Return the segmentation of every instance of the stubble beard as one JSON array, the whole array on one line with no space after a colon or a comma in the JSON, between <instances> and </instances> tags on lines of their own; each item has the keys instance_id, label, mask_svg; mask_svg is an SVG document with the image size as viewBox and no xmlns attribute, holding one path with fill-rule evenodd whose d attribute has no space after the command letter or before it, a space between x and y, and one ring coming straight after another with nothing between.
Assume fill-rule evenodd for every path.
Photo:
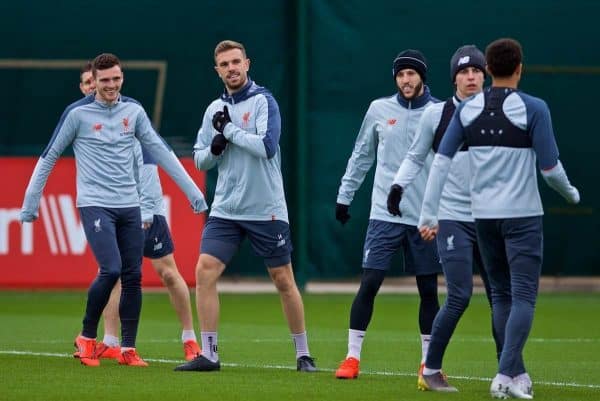
<instances>
[{"instance_id":1,"label":"stubble beard","mask_svg":"<svg viewBox=\"0 0 600 401\"><path fill-rule=\"evenodd\" d=\"M415 87L412 96L408 97L405 96L403 91L400 90L400 93L403 98L408 101L410 101L414 99L419 96L424 85L422 81L420 81Z\"/></svg>"}]
</instances>

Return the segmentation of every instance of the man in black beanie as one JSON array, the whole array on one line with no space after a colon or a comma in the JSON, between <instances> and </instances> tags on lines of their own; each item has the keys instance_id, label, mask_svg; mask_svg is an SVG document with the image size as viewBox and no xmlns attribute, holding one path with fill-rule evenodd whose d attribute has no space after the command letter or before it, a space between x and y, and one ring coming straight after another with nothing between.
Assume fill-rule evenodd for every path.
<instances>
[{"instance_id":1,"label":"man in black beanie","mask_svg":"<svg viewBox=\"0 0 600 401\"><path fill-rule=\"evenodd\" d=\"M359 365L362 342L372 315L374 300L390 266L393 255L401 248L404 259L404 270L415 274L420 297L419 321L422 349L421 372L427 351L433 320L439 308L437 293L437 275L441 271L435 245L422 239L417 228L418 219L429 167L424 169L415 180L414 187L403 201L404 214L395 216L388 213L386 199L394 176L415 134L419 119L425 108L438 101L431 96L426 84L427 66L425 58L420 51L410 49L401 52L393 61L392 75L398 92L390 96L374 100L366 113L339 189L336 207L336 218L344 225L350 217L349 206L372 164L377 159L370 217L364 245L362 282L351 307L348 340L348 354L334 375L341 379L356 379L359 374Z\"/></svg>"},{"instance_id":2,"label":"man in black beanie","mask_svg":"<svg viewBox=\"0 0 600 401\"><path fill-rule=\"evenodd\" d=\"M440 221L437 242L438 251L446 279L447 295L446 301L434 319L430 345L423 374L418 379L418 389L425 390L451 392L457 390L449 385L445 376L441 371L443 355L460 318L468 306L472 294L473 284L472 279L473 263L479 267L490 305L491 299L489 284L481 259L476 237L474 220L471 213L471 200L469 184L469 162L466 149L461 149L453 159L450 178L444 188L441 205L438 217ZM438 103L428 108L422 115L415 139L410 148L395 177L388 196L388 211L394 215L401 214L400 200L413 189L409 186L424 164L432 150L436 152L457 105L463 100L482 91L485 78L485 56L475 45L466 45L457 49L450 61L450 77L455 89L455 94L444 103ZM502 347L496 340L496 348L498 355ZM495 340L497 334L492 330Z\"/></svg>"}]
</instances>

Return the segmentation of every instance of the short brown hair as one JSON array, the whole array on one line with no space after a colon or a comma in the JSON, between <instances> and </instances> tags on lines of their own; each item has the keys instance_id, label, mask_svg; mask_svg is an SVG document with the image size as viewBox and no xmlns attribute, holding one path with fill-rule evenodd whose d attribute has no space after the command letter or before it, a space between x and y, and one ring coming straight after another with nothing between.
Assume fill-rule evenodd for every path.
<instances>
[{"instance_id":1,"label":"short brown hair","mask_svg":"<svg viewBox=\"0 0 600 401\"><path fill-rule=\"evenodd\" d=\"M92 62L92 74L96 77L96 70L103 70L111 68L117 65L121 68L121 63L118 57L113 54L109 53L102 53L95 58Z\"/></svg>"},{"instance_id":2,"label":"short brown hair","mask_svg":"<svg viewBox=\"0 0 600 401\"><path fill-rule=\"evenodd\" d=\"M82 75L84 73L92 70L92 62L90 61L86 61L86 63L82 65L82 66L80 70L80 75Z\"/></svg>"},{"instance_id":3,"label":"short brown hair","mask_svg":"<svg viewBox=\"0 0 600 401\"><path fill-rule=\"evenodd\" d=\"M522 48L519 42L510 38L501 38L490 43L486 48L486 55L485 53L487 67L491 75L495 77L507 77L511 76L522 62L523 56Z\"/></svg>"},{"instance_id":4,"label":"short brown hair","mask_svg":"<svg viewBox=\"0 0 600 401\"><path fill-rule=\"evenodd\" d=\"M216 61L216 59L217 55L223 52L234 49L240 49L245 59L246 57L246 53L244 45L238 42L230 40L226 40L219 42L215 48L214 53L214 57Z\"/></svg>"}]
</instances>

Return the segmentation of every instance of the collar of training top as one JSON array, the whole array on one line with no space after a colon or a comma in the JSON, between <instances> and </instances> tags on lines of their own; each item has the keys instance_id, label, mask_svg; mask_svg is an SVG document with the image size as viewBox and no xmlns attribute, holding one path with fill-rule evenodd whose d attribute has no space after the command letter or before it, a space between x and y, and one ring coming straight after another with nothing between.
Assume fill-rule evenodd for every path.
<instances>
[{"instance_id":1,"label":"collar of training top","mask_svg":"<svg viewBox=\"0 0 600 401\"><path fill-rule=\"evenodd\" d=\"M410 100L405 99L399 92L396 97L400 105L406 108L415 109L420 108L426 105L432 99L428 85L424 85L424 89L423 94L417 97Z\"/></svg>"},{"instance_id":2,"label":"collar of training top","mask_svg":"<svg viewBox=\"0 0 600 401\"><path fill-rule=\"evenodd\" d=\"M250 89L253 87L254 82L248 76L248 82L238 91L231 95L230 96L226 88L221 96L222 101L232 104L235 104L247 99L255 94L253 90Z\"/></svg>"}]
</instances>

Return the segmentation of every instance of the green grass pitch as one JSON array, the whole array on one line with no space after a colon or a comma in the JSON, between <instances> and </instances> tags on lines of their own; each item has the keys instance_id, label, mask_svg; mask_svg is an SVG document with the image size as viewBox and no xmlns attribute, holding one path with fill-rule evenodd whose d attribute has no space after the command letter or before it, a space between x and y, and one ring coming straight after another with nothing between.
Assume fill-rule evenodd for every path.
<instances>
[{"instance_id":1,"label":"green grass pitch","mask_svg":"<svg viewBox=\"0 0 600 401\"><path fill-rule=\"evenodd\" d=\"M493 342L490 335L490 313L484 295L475 295L457 330L445 356L444 369L450 381L461 392L454 394L423 393L416 389L416 373L420 356L420 344L417 319L418 297L414 295L381 294L376 298L375 312L364 343L359 379L350 381L336 380L332 374L346 353L348 315L353 295L304 295L310 349L321 371L315 374L296 373L293 348L277 295L222 295L219 346L222 371L209 373L174 372L173 368L183 361L179 326L166 293L145 293L137 346L139 352L151 365L147 368L120 367L115 361L103 360L99 368L84 367L72 356L72 342L80 327L86 294L82 292L26 292L0 291L0 400L74 400L215 401L238 400L282 401L337 400L489 400L489 381L496 371ZM600 296L596 294L540 294L534 326L525 350L526 364L533 379L536 400L600 400Z\"/></svg>"}]
</instances>

